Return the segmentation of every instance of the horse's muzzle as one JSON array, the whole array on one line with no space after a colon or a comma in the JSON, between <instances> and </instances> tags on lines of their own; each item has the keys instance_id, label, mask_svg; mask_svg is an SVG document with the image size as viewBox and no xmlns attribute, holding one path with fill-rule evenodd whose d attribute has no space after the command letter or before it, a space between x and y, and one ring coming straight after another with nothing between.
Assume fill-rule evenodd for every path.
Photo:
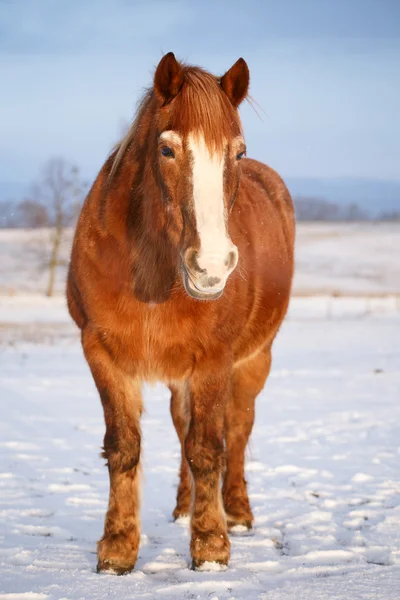
<instances>
[{"instance_id":1,"label":"horse's muzzle","mask_svg":"<svg viewBox=\"0 0 400 600\"><path fill-rule=\"evenodd\" d=\"M183 279L186 291L193 298L204 300L211 300L218 299L223 293L228 278L237 265L238 259L238 252L236 246L232 246L224 259L214 256L203 256L195 250L191 249L187 250L182 258L183 270Z\"/></svg>"}]
</instances>

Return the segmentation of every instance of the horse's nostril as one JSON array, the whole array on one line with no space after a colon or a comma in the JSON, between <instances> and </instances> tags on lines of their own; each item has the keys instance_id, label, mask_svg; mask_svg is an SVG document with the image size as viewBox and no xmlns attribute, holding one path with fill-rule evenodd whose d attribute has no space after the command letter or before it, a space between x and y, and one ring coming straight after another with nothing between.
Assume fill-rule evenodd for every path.
<instances>
[{"instance_id":1,"label":"horse's nostril","mask_svg":"<svg viewBox=\"0 0 400 600\"><path fill-rule=\"evenodd\" d=\"M197 251L193 249L189 249L186 253L185 257L185 261L189 268L193 271L197 273L206 273L206 270L201 268L198 261L198 253Z\"/></svg>"},{"instance_id":2,"label":"horse's nostril","mask_svg":"<svg viewBox=\"0 0 400 600\"><path fill-rule=\"evenodd\" d=\"M237 254L235 251L231 251L228 255L228 256L225 262L226 267L230 270L234 270L232 269L236 266L237 258Z\"/></svg>"}]
</instances>

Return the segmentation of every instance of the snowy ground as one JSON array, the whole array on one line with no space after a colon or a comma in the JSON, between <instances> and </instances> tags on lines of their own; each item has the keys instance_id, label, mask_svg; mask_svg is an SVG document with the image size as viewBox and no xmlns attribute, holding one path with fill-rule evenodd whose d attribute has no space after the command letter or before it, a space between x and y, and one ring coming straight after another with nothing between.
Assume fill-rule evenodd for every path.
<instances>
[{"instance_id":1,"label":"snowy ground","mask_svg":"<svg viewBox=\"0 0 400 600\"><path fill-rule=\"evenodd\" d=\"M298 223L297 228L296 251L296 271L293 290L296 295L325 294L375 294L400 293L400 223ZM5 295L28 293L42 293L46 290L48 275L45 266L49 251L50 232L46 230L0 230L0 294ZM61 258L64 264L57 272L56 291L64 294L66 272L72 239L72 231L67 230L61 250Z\"/></svg>"},{"instance_id":2,"label":"snowy ground","mask_svg":"<svg viewBox=\"0 0 400 600\"><path fill-rule=\"evenodd\" d=\"M400 285L400 223L298 223L297 228L296 251L296 269L294 281L294 293L299 294L310 294L333 293L345 294L400 293Z\"/></svg>"},{"instance_id":3,"label":"snowy ground","mask_svg":"<svg viewBox=\"0 0 400 600\"><path fill-rule=\"evenodd\" d=\"M265 390L258 399L256 424L248 454L247 475L256 522L252 536L233 536L230 568L223 572L190 572L188 526L171 522L177 481L178 445L168 413L168 394L162 386L145 390L146 410L144 420L142 542L136 570L125 578L95 574L95 544L102 531L108 488L107 474L99 455L104 429L100 404L80 349L77 333L68 323L62 306L40 312L42 319L25 317L19 324L16 311L0 329L0 401L2 418L0 428L0 600L206 599L287 600L399 600L400 590L400 317L393 304L383 310L368 310L335 304L326 312L327 299L303 300L295 305L276 342L273 370ZM10 313L0 303L0 317Z\"/></svg>"}]
</instances>

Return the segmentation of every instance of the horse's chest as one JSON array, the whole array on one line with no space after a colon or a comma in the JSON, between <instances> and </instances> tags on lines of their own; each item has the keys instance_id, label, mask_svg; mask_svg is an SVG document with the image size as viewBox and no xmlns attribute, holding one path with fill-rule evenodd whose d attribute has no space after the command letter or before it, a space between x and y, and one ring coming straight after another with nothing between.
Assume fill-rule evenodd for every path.
<instances>
[{"instance_id":1,"label":"horse's chest","mask_svg":"<svg viewBox=\"0 0 400 600\"><path fill-rule=\"evenodd\" d=\"M149 313L143 321L142 334L142 361L151 376L162 379L179 379L188 377L192 369L194 358L193 345L187 332L182 324L174 323L172 315L160 314L155 310L153 315L150 308Z\"/></svg>"},{"instance_id":2,"label":"horse's chest","mask_svg":"<svg viewBox=\"0 0 400 600\"><path fill-rule=\"evenodd\" d=\"M194 351L193 342L190 338L188 329L182 323L176 324L172 316L162 313L155 307L150 307L140 315L136 315L124 329L120 329L118 334L113 336L114 340L114 350L118 356L118 360L124 369L146 380L161 380L166 381L186 379L192 371L194 362Z\"/></svg>"}]
</instances>

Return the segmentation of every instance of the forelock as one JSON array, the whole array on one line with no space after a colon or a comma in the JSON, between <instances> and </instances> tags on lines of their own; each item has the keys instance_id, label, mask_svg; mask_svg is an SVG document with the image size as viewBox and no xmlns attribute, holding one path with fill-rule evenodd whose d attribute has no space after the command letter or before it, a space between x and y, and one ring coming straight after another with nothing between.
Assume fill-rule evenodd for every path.
<instances>
[{"instance_id":1,"label":"forelock","mask_svg":"<svg viewBox=\"0 0 400 600\"><path fill-rule=\"evenodd\" d=\"M237 111L232 105L220 86L218 79L209 73L197 67L185 67L185 79L181 91L171 104L171 128L178 131L184 135L193 134L202 135L211 152L222 152L227 141L242 133L240 119Z\"/></svg>"}]
</instances>

